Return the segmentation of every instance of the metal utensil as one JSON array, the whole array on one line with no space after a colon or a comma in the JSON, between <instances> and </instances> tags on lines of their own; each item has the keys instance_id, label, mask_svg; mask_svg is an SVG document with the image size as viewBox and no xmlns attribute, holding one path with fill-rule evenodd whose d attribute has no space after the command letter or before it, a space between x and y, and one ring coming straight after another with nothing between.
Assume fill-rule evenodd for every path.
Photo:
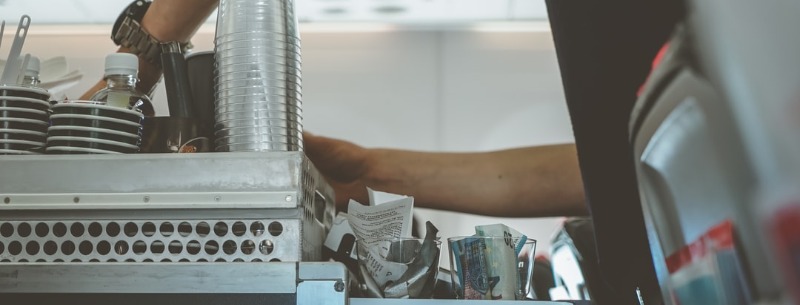
<instances>
[{"instance_id":1,"label":"metal utensil","mask_svg":"<svg viewBox=\"0 0 800 305\"><path fill-rule=\"evenodd\" d=\"M179 43L173 42L162 48L162 53L161 58L164 75L169 111L171 117L188 118L194 118L194 111L192 103L192 93L189 84L187 65L184 55L181 53Z\"/></svg>"},{"instance_id":2,"label":"metal utensil","mask_svg":"<svg viewBox=\"0 0 800 305\"><path fill-rule=\"evenodd\" d=\"M3 34L4 33L5 21L3 20L1 21L0 22L0 46L2 46Z\"/></svg>"},{"instance_id":3,"label":"metal utensil","mask_svg":"<svg viewBox=\"0 0 800 305\"><path fill-rule=\"evenodd\" d=\"M6 63L6 65L0 78L0 84L10 84L15 81L16 83L19 64L19 57L30 25L31 19L28 15L23 15L20 20Z\"/></svg>"},{"instance_id":4,"label":"metal utensil","mask_svg":"<svg viewBox=\"0 0 800 305\"><path fill-rule=\"evenodd\" d=\"M205 52L198 52L190 54L186 57L187 73L192 96L192 103L194 110L194 114L198 121L200 127L209 131L209 137L212 142L215 121L214 94L214 51L207 51Z\"/></svg>"},{"instance_id":5,"label":"metal utensil","mask_svg":"<svg viewBox=\"0 0 800 305\"><path fill-rule=\"evenodd\" d=\"M16 84L20 84L22 83L25 76L25 72L27 68L30 61L31 56L30 54L26 54L23 59L22 63L19 67L18 73L16 79Z\"/></svg>"}]
</instances>

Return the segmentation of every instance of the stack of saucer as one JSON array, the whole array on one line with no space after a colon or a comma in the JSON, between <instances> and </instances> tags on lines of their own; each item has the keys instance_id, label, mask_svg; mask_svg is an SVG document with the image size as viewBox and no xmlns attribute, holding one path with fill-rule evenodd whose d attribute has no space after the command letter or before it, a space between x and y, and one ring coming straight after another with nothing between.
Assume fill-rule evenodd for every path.
<instances>
[{"instance_id":1,"label":"stack of saucer","mask_svg":"<svg viewBox=\"0 0 800 305\"><path fill-rule=\"evenodd\" d=\"M45 144L48 125L48 110L50 106L48 102L49 96L48 92L40 89L24 87L0 85L0 155L40 154Z\"/></svg>"},{"instance_id":2,"label":"stack of saucer","mask_svg":"<svg viewBox=\"0 0 800 305\"><path fill-rule=\"evenodd\" d=\"M88 101L62 101L51 106L52 114L50 118L51 125L47 131L47 145L46 152L50 154L113 154L138 152L141 139L142 122L144 115L139 111L105 105L101 103Z\"/></svg>"}]
</instances>

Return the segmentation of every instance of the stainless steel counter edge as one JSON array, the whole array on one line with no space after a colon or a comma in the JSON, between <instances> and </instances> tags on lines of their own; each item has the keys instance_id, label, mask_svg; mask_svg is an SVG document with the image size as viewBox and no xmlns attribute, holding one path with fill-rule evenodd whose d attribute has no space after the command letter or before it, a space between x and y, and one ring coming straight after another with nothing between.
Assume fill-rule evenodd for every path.
<instances>
[{"instance_id":1,"label":"stainless steel counter edge","mask_svg":"<svg viewBox=\"0 0 800 305\"><path fill-rule=\"evenodd\" d=\"M460 300L438 299L382 299L360 298L351 298L349 304L352 305L432 305L500 305L505 304L512 305L571 305L570 303L549 301L518 301L510 300L506 301L500 300Z\"/></svg>"},{"instance_id":2,"label":"stainless steel counter edge","mask_svg":"<svg viewBox=\"0 0 800 305\"><path fill-rule=\"evenodd\" d=\"M0 292L5 293L230 293L295 293L297 289L298 273L298 263L286 262L284 263L121 263L27 263L0 264Z\"/></svg>"}]
</instances>

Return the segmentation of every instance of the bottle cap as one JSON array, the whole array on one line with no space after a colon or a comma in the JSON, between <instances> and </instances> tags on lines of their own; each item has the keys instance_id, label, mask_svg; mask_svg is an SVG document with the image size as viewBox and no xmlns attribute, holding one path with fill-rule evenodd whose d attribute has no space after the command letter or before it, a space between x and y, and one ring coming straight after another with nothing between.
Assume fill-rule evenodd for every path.
<instances>
[{"instance_id":1,"label":"bottle cap","mask_svg":"<svg viewBox=\"0 0 800 305\"><path fill-rule=\"evenodd\" d=\"M29 77L38 77L40 72L40 61L38 57L34 56L30 56L29 60L25 69L24 76ZM19 62L22 62L22 58L21 61Z\"/></svg>"},{"instance_id":2,"label":"bottle cap","mask_svg":"<svg viewBox=\"0 0 800 305\"><path fill-rule=\"evenodd\" d=\"M114 75L131 75L136 76L138 72L138 57L132 54L126 53L113 53L106 56L105 61L105 76Z\"/></svg>"}]
</instances>

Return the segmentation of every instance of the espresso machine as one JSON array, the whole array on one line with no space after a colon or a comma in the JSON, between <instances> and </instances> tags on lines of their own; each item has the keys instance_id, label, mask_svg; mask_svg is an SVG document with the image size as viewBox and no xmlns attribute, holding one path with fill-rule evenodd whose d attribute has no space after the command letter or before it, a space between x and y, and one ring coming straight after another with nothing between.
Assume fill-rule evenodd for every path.
<instances>
[{"instance_id":1,"label":"espresso machine","mask_svg":"<svg viewBox=\"0 0 800 305\"><path fill-rule=\"evenodd\" d=\"M8 304L96 304L112 302L122 304L221 304L348 304L348 273L343 264L326 261L321 248L335 214L333 191L302 151L300 44L292 1L253 1L223 0L220 4L214 62L215 76L214 98L202 97L215 104L212 122L206 128L214 131L213 153L173 153L0 155L3 176L0 180L0 302Z\"/></svg>"}]
</instances>

